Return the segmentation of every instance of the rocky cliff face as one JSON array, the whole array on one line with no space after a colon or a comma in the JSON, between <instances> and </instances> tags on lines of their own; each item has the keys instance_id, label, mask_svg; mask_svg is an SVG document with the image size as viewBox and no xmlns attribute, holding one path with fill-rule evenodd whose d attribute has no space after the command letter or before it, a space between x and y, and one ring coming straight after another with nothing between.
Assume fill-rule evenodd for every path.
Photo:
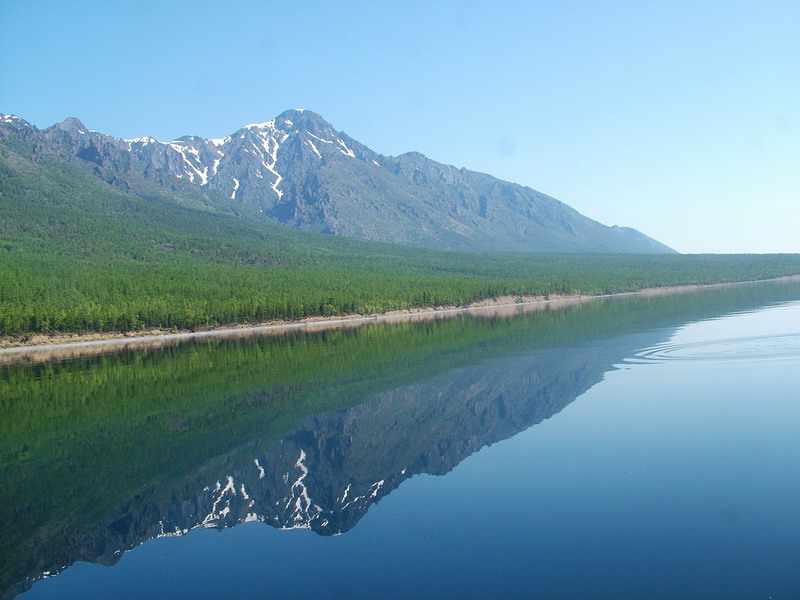
<instances>
[{"instance_id":1,"label":"rocky cliff face","mask_svg":"<svg viewBox=\"0 0 800 600\"><path fill-rule=\"evenodd\" d=\"M126 141L89 130L75 117L41 131L16 116L0 115L0 136L19 135L35 143L41 152L53 152L79 163L124 173L133 172L149 177L165 173L203 187L254 209L253 214L263 215L295 228L397 243L447 249L564 252L672 252L669 248L632 229L602 226L559 201L531 189L503 181L484 174L444 165L413 152L396 157L384 157L334 128L314 112L299 109L284 112L273 120L251 124L224 138L208 139L190 135L165 143L146 136Z\"/></svg>"}]
</instances>

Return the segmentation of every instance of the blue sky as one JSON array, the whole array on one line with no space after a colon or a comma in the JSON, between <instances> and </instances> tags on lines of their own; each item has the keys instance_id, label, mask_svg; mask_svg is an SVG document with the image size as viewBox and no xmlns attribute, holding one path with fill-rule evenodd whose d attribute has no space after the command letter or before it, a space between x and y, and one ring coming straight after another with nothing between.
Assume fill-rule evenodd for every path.
<instances>
[{"instance_id":1,"label":"blue sky","mask_svg":"<svg viewBox=\"0 0 800 600\"><path fill-rule=\"evenodd\" d=\"M0 4L0 112L17 114L41 128L75 115L90 128L119 137L153 136L163 141L190 134L219 138L248 123L269 120L287 108L309 108L376 151L391 156L416 149L439 162L489 173L543 191L602 223L632 226L682 252L800 252L800 2L637 1L472 2L464 0L392 3L300 0L293 2L117 2L4 0Z\"/></svg>"}]
</instances>

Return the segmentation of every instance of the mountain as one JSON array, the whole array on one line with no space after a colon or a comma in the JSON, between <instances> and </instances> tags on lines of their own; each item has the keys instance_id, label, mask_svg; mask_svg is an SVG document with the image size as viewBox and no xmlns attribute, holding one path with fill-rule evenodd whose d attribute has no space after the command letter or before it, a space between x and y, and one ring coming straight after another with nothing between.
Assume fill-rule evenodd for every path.
<instances>
[{"instance_id":1,"label":"mountain","mask_svg":"<svg viewBox=\"0 0 800 600\"><path fill-rule=\"evenodd\" d=\"M268 217L292 228L430 248L477 251L669 253L673 250L633 229L605 226L584 216L563 203L530 188L502 181L488 175L438 163L414 151L394 158L380 155L332 126L315 112L299 109L284 112L273 120L247 125L229 136L211 139L188 135L166 143L147 137L123 140L90 130L74 117L41 131L17 116L0 115L0 139L19 135L35 145L37 152L55 154L86 167L158 180L164 185L174 185L164 181L165 174L235 200L251 218Z\"/></svg>"},{"instance_id":2,"label":"mountain","mask_svg":"<svg viewBox=\"0 0 800 600\"><path fill-rule=\"evenodd\" d=\"M646 287L724 282L785 276L800 272L797 256L684 256L672 254L625 255L561 253L517 254L451 252L292 229L262 215L254 206L132 160L127 173L73 156L71 160L43 149L44 140L33 142L13 132L0 140L0 344L15 344L36 333L103 331L129 331L142 328L183 329L318 316L376 313L416 307L456 306L489 299L626 292ZM75 131L86 130L73 122Z\"/></svg>"}]
</instances>

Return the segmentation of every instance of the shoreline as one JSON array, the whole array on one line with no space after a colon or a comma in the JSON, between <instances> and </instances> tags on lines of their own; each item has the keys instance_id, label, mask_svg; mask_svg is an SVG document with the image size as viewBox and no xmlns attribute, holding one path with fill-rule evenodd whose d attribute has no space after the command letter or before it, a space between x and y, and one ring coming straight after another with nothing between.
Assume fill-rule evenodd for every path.
<instances>
[{"instance_id":1,"label":"shoreline","mask_svg":"<svg viewBox=\"0 0 800 600\"><path fill-rule=\"evenodd\" d=\"M224 338L260 335L281 335L298 330L317 331L347 327L359 327L370 323L391 322L406 322L449 318L462 314L472 314L476 316L512 316L516 313L559 308L577 303L617 297L636 296L650 297L671 294L688 293L702 289L782 281L800 281L800 274L772 279L710 284L695 284L649 288L636 291L589 296L585 295L538 297L522 297L510 296L488 299L463 306L420 307L367 315L342 315L327 317L309 317L297 320L277 320L248 324L220 326L202 330L186 330L180 331L153 329L127 332L103 332L72 334L35 334L24 340L0 339L0 362L6 362L10 359L47 360L83 354L93 354L136 347L158 347L205 338Z\"/></svg>"}]
</instances>

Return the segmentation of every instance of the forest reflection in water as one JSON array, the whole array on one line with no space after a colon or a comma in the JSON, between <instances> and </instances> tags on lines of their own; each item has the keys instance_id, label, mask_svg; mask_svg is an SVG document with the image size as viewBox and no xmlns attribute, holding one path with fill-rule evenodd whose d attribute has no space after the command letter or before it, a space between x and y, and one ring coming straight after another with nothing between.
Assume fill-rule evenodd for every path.
<instances>
[{"instance_id":1,"label":"forest reflection in water","mask_svg":"<svg viewBox=\"0 0 800 600\"><path fill-rule=\"evenodd\" d=\"M689 340L682 347L671 342L676 329L688 323L718 318L800 298L800 285L786 283L738 286L656 298L634 297L588 302L512 317L470 317L242 339L215 339L157 349L142 349L50 362L3 365L0 380L3 416L0 455L3 482L2 490L4 543L0 562L6 598L80 560L114 565L126 551L154 538L181 535L195 528L227 528L243 522L262 521L278 529L310 529L325 536L348 532L379 502L416 474L444 475L482 448L511 437L556 414L603 379L612 370L698 352ZM791 330L778 343L785 357L797 356ZM498 542L475 538L476 554ZM59 577L37 584L29 594L58 583ZM729 340L712 352L736 353ZM405 493L406 506L419 505ZM57 596L71 597L66 587Z\"/></svg>"}]
</instances>

